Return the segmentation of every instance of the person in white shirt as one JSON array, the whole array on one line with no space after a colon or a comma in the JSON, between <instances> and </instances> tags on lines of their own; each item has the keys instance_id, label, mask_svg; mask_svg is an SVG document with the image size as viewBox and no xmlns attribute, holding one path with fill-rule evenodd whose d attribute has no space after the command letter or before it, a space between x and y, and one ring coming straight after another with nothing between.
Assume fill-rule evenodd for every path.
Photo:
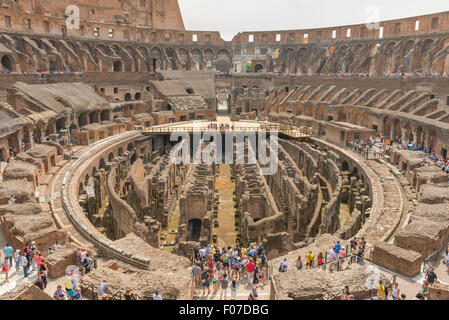
<instances>
[{"instance_id":1,"label":"person in white shirt","mask_svg":"<svg viewBox=\"0 0 449 320\"><path fill-rule=\"evenodd\" d=\"M63 247L58 243L58 241L56 241L56 244L55 242L54 247L55 251L57 251Z\"/></svg>"},{"instance_id":2,"label":"person in white shirt","mask_svg":"<svg viewBox=\"0 0 449 320\"><path fill-rule=\"evenodd\" d=\"M155 291L154 295L153 296L153 300L163 300L163 299L161 295L160 296L158 291Z\"/></svg>"},{"instance_id":3,"label":"person in white shirt","mask_svg":"<svg viewBox=\"0 0 449 320\"><path fill-rule=\"evenodd\" d=\"M104 280L100 283L99 287L98 296L100 300L103 296L107 295L106 294L105 290L106 291L108 287L108 284L106 280Z\"/></svg>"}]
</instances>

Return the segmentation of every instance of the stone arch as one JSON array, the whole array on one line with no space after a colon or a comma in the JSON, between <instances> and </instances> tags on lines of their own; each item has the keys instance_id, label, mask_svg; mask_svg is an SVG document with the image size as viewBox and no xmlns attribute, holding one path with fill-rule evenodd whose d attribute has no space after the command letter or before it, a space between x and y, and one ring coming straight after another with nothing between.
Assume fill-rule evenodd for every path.
<instances>
[{"instance_id":1,"label":"stone arch","mask_svg":"<svg viewBox=\"0 0 449 320\"><path fill-rule=\"evenodd\" d=\"M150 62L150 66L152 71L155 71L159 69L164 69L162 57L162 50L158 47L152 47L150 51L150 57L151 61Z\"/></svg>"},{"instance_id":2,"label":"stone arch","mask_svg":"<svg viewBox=\"0 0 449 320\"><path fill-rule=\"evenodd\" d=\"M119 60L117 60L113 62L113 71L116 72L121 72L123 69L122 62Z\"/></svg>"},{"instance_id":3,"label":"stone arch","mask_svg":"<svg viewBox=\"0 0 449 320\"><path fill-rule=\"evenodd\" d=\"M124 96L124 101L130 101L132 98L131 93L126 93Z\"/></svg>"},{"instance_id":4,"label":"stone arch","mask_svg":"<svg viewBox=\"0 0 449 320\"><path fill-rule=\"evenodd\" d=\"M416 135L415 140L416 138L416 143L423 144L424 144L424 140L425 136L423 129L421 126L418 126L417 130L416 128Z\"/></svg>"},{"instance_id":5,"label":"stone arch","mask_svg":"<svg viewBox=\"0 0 449 320\"><path fill-rule=\"evenodd\" d=\"M304 47L302 48L300 48L298 52L298 64L297 71L302 74L308 74L308 49Z\"/></svg>"},{"instance_id":6,"label":"stone arch","mask_svg":"<svg viewBox=\"0 0 449 320\"><path fill-rule=\"evenodd\" d=\"M98 121L99 115L97 111L93 111L95 112L91 112L89 116L90 122L91 123L98 123Z\"/></svg>"},{"instance_id":7,"label":"stone arch","mask_svg":"<svg viewBox=\"0 0 449 320\"><path fill-rule=\"evenodd\" d=\"M207 48L204 52L203 56L204 58L204 68L208 70L212 70L213 66L214 54L213 50L209 48Z\"/></svg>"},{"instance_id":8,"label":"stone arch","mask_svg":"<svg viewBox=\"0 0 449 320\"><path fill-rule=\"evenodd\" d=\"M202 55L201 51L197 48L194 48L191 52L192 62L195 66L195 68L197 71L202 70Z\"/></svg>"},{"instance_id":9,"label":"stone arch","mask_svg":"<svg viewBox=\"0 0 449 320\"><path fill-rule=\"evenodd\" d=\"M16 64L14 59L12 56L5 54L1 59L1 64L2 70L6 70L8 72L15 72L16 70Z\"/></svg>"},{"instance_id":10,"label":"stone arch","mask_svg":"<svg viewBox=\"0 0 449 320\"><path fill-rule=\"evenodd\" d=\"M342 171L345 172L349 171L349 165L347 161L343 161L342 164Z\"/></svg>"},{"instance_id":11,"label":"stone arch","mask_svg":"<svg viewBox=\"0 0 449 320\"><path fill-rule=\"evenodd\" d=\"M189 54L186 48L179 48L177 53L181 67L182 70L191 70L191 63Z\"/></svg>"},{"instance_id":12,"label":"stone arch","mask_svg":"<svg viewBox=\"0 0 449 320\"><path fill-rule=\"evenodd\" d=\"M229 72L231 67L230 63L227 61L223 60L219 60L217 63L216 68L218 71L223 72Z\"/></svg>"},{"instance_id":13,"label":"stone arch","mask_svg":"<svg viewBox=\"0 0 449 320\"><path fill-rule=\"evenodd\" d=\"M436 150L437 136L436 131L434 129L430 129L428 134L427 143L427 147L431 148L435 148Z\"/></svg>"},{"instance_id":14,"label":"stone arch","mask_svg":"<svg viewBox=\"0 0 449 320\"><path fill-rule=\"evenodd\" d=\"M140 92L136 92L135 95L135 100L140 100L142 96Z\"/></svg>"},{"instance_id":15,"label":"stone arch","mask_svg":"<svg viewBox=\"0 0 449 320\"><path fill-rule=\"evenodd\" d=\"M80 128L86 126L88 123L88 115L87 113L83 113L78 116L78 123Z\"/></svg>"},{"instance_id":16,"label":"stone arch","mask_svg":"<svg viewBox=\"0 0 449 320\"><path fill-rule=\"evenodd\" d=\"M259 73L257 72L262 72L263 70L263 66L260 64L256 64L254 67L254 72Z\"/></svg>"},{"instance_id":17,"label":"stone arch","mask_svg":"<svg viewBox=\"0 0 449 320\"><path fill-rule=\"evenodd\" d=\"M364 127L369 128L369 113L368 111L364 111L362 114L360 121L360 125Z\"/></svg>"},{"instance_id":18,"label":"stone arch","mask_svg":"<svg viewBox=\"0 0 449 320\"><path fill-rule=\"evenodd\" d=\"M396 140L396 138L400 138L402 135L401 125L401 121L399 119L395 119L393 127L393 136L392 138Z\"/></svg>"},{"instance_id":19,"label":"stone arch","mask_svg":"<svg viewBox=\"0 0 449 320\"><path fill-rule=\"evenodd\" d=\"M427 53L430 49L432 46L434 42L434 40L429 38L429 39L424 40L424 41L421 48L421 52L423 55L427 54Z\"/></svg>"},{"instance_id":20,"label":"stone arch","mask_svg":"<svg viewBox=\"0 0 449 320\"><path fill-rule=\"evenodd\" d=\"M66 123L66 119L67 118L63 117L56 120L56 131L59 133L62 129L66 129L67 124Z\"/></svg>"},{"instance_id":21,"label":"stone arch","mask_svg":"<svg viewBox=\"0 0 449 320\"><path fill-rule=\"evenodd\" d=\"M411 122L407 122L404 127L404 135L403 139L407 142L413 142L414 140L414 138L410 123Z\"/></svg>"},{"instance_id":22,"label":"stone arch","mask_svg":"<svg viewBox=\"0 0 449 320\"><path fill-rule=\"evenodd\" d=\"M347 112L345 108L341 108L338 112L338 116L337 121L340 122L347 122Z\"/></svg>"},{"instance_id":23,"label":"stone arch","mask_svg":"<svg viewBox=\"0 0 449 320\"><path fill-rule=\"evenodd\" d=\"M99 169L105 169L106 171L106 164L104 159L102 158L101 157L99 164Z\"/></svg>"},{"instance_id":24,"label":"stone arch","mask_svg":"<svg viewBox=\"0 0 449 320\"><path fill-rule=\"evenodd\" d=\"M110 110L103 110L100 115L100 120L103 121L110 121L111 114Z\"/></svg>"},{"instance_id":25,"label":"stone arch","mask_svg":"<svg viewBox=\"0 0 449 320\"><path fill-rule=\"evenodd\" d=\"M114 154L112 153L113 152L109 153L108 157L108 161L109 163L113 162L114 158Z\"/></svg>"},{"instance_id":26,"label":"stone arch","mask_svg":"<svg viewBox=\"0 0 449 320\"><path fill-rule=\"evenodd\" d=\"M358 108L353 108L352 112L351 113L351 117L350 121L352 124L356 124L357 126L359 119L359 112Z\"/></svg>"}]
</instances>

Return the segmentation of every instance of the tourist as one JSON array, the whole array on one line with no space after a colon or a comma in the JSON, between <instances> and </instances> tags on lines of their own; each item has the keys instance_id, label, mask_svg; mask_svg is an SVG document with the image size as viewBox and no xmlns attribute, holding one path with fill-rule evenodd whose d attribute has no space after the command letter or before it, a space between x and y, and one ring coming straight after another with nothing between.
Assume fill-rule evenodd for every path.
<instances>
[{"instance_id":1,"label":"tourist","mask_svg":"<svg viewBox=\"0 0 449 320\"><path fill-rule=\"evenodd\" d=\"M434 268L430 268L426 274L426 276L425 277L429 285L430 286L431 286L436 282L438 282L437 276L435 272L434 273Z\"/></svg>"},{"instance_id":2,"label":"tourist","mask_svg":"<svg viewBox=\"0 0 449 320\"><path fill-rule=\"evenodd\" d=\"M158 290L156 290L152 298L154 299L152 300L163 300L162 296L160 295Z\"/></svg>"},{"instance_id":3,"label":"tourist","mask_svg":"<svg viewBox=\"0 0 449 320\"><path fill-rule=\"evenodd\" d=\"M253 274L255 266L255 264L250 257L248 264L247 262L246 266L248 281L248 285L250 285L252 283L253 279Z\"/></svg>"},{"instance_id":4,"label":"tourist","mask_svg":"<svg viewBox=\"0 0 449 320\"><path fill-rule=\"evenodd\" d=\"M48 255L50 255L54 253L55 252L50 246L48 249Z\"/></svg>"},{"instance_id":5,"label":"tourist","mask_svg":"<svg viewBox=\"0 0 449 320\"><path fill-rule=\"evenodd\" d=\"M15 268L16 272L18 272L21 265L22 255L20 254L20 250L17 249L14 254L13 257L13 258L15 262Z\"/></svg>"},{"instance_id":6,"label":"tourist","mask_svg":"<svg viewBox=\"0 0 449 320\"><path fill-rule=\"evenodd\" d=\"M303 263L301 257L302 256L298 256L298 258L296 262L296 264L297 270L301 270L303 267Z\"/></svg>"},{"instance_id":7,"label":"tourist","mask_svg":"<svg viewBox=\"0 0 449 320\"><path fill-rule=\"evenodd\" d=\"M421 293L423 297L423 300L427 300L428 298L429 284L427 280L424 280L421 290Z\"/></svg>"},{"instance_id":8,"label":"tourist","mask_svg":"<svg viewBox=\"0 0 449 320\"><path fill-rule=\"evenodd\" d=\"M5 247L4 246L3 251L5 256L6 257L4 258L9 260L9 265L12 266L13 257L13 253L14 251L12 247L11 247L9 243L7 243Z\"/></svg>"},{"instance_id":9,"label":"tourist","mask_svg":"<svg viewBox=\"0 0 449 320\"><path fill-rule=\"evenodd\" d=\"M398 299L400 295L400 290L398 284L399 283L395 283L393 288L392 291L392 299L394 300L398 300Z\"/></svg>"},{"instance_id":10,"label":"tourist","mask_svg":"<svg viewBox=\"0 0 449 320\"><path fill-rule=\"evenodd\" d=\"M196 287L200 285L200 280L201 282L200 276L201 270L200 263L199 265L198 261L192 269L192 274L194 279L194 283Z\"/></svg>"},{"instance_id":11,"label":"tourist","mask_svg":"<svg viewBox=\"0 0 449 320\"><path fill-rule=\"evenodd\" d=\"M64 300L60 298L63 297L64 299L64 293L62 289L62 286L60 285L58 285L56 291L54 293L53 298L56 300Z\"/></svg>"},{"instance_id":12,"label":"tourist","mask_svg":"<svg viewBox=\"0 0 449 320\"><path fill-rule=\"evenodd\" d=\"M74 291L75 290L79 288L79 283L80 277L73 271L70 272L70 277L72 281Z\"/></svg>"},{"instance_id":13,"label":"tourist","mask_svg":"<svg viewBox=\"0 0 449 320\"><path fill-rule=\"evenodd\" d=\"M422 294L423 293L418 293L415 298L415 300L424 300L424 298Z\"/></svg>"},{"instance_id":14,"label":"tourist","mask_svg":"<svg viewBox=\"0 0 449 320\"><path fill-rule=\"evenodd\" d=\"M342 296L342 300L349 300L349 297L351 294L349 290L349 286L345 286L343 290Z\"/></svg>"},{"instance_id":15,"label":"tourist","mask_svg":"<svg viewBox=\"0 0 449 320\"><path fill-rule=\"evenodd\" d=\"M280 265L279 270L279 272L287 272L288 265L287 262L287 258L284 258Z\"/></svg>"},{"instance_id":16,"label":"tourist","mask_svg":"<svg viewBox=\"0 0 449 320\"><path fill-rule=\"evenodd\" d=\"M45 285L41 274L38 274L37 278L34 284L38 287L43 291L45 289Z\"/></svg>"},{"instance_id":17,"label":"tourist","mask_svg":"<svg viewBox=\"0 0 449 320\"><path fill-rule=\"evenodd\" d=\"M243 279L247 279L248 275L247 270L247 265L249 261L245 254L241 263L241 267L240 274L241 274ZM243 249L242 252L243 254Z\"/></svg>"},{"instance_id":18,"label":"tourist","mask_svg":"<svg viewBox=\"0 0 449 320\"><path fill-rule=\"evenodd\" d=\"M249 295L248 300L258 300L257 286L255 286L252 290L250 294Z\"/></svg>"},{"instance_id":19,"label":"tourist","mask_svg":"<svg viewBox=\"0 0 449 320\"><path fill-rule=\"evenodd\" d=\"M236 300L237 298L237 292L238 286L237 281L238 280L234 279L231 284L230 286L231 292L231 300Z\"/></svg>"},{"instance_id":20,"label":"tourist","mask_svg":"<svg viewBox=\"0 0 449 320\"><path fill-rule=\"evenodd\" d=\"M205 290L207 287L208 293L209 295L210 293L210 271L208 267L206 267L204 271L201 274L202 283L203 291L203 295L205 295Z\"/></svg>"},{"instance_id":21,"label":"tourist","mask_svg":"<svg viewBox=\"0 0 449 320\"><path fill-rule=\"evenodd\" d=\"M76 289L75 292L75 293L71 298L71 300L81 300L82 298L81 290L80 289Z\"/></svg>"},{"instance_id":22,"label":"tourist","mask_svg":"<svg viewBox=\"0 0 449 320\"><path fill-rule=\"evenodd\" d=\"M386 300L387 298L387 289L385 285L383 285L382 281L379 281L379 285L377 293L378 300Z\"/></svg>"},{"instance_id":23,"label":"tourist","mask_svg":"<svg viewBox=\"0 0 449 320\"><path fill-rule=\"evenodd\" d=\"M29 262L28 264L28 262L26 253L25 252L22 254L22 258L20 263L23 269L24 277L24 278L28 277Z\"/></svg>"},{"instance_id":24,"label":"tourist","mask_svg":"<svg viewBox=\"0 0 449 320\"><path fill-rule=\"evenodd\" d=\"M225 273L220 281L221 287L220 295L220 299L221 301L223 294L224 296L224 300L226 300L227 291L229 284L229 282L227 278L227 274Z\"/></svg>"},{"instance_id":25,"label":"tourist","mask_svg":"<svg viewBox=\"0 0 449 320\"><path fill-rule=\"evenodd\" d=\"M44 289L47 287L48 283L47 274L46 276L45 272L41 271L42 272L38 272L38 277L40 277L42 281Z\"/></svg>"},{"instance_id":26,"label":"tourist","mask_svg":"<svg viewBox=\"0 0 449 320\"><path fill-rule=\"evenodd\" d=\"M321 252L319 252L317 259L317 265L319 266L323 265L323 253Z\"/></svg>"},{"instance_id":27,"label":"tourist","mask_svg":"<svg viewBox=\"0 0 449 320\"><path fill-rule=\"evenodd\" d=\"M91 267L93 260L89 255L89 254L86 253L86 256L84 260L82 266L83 264L85 274L87 274L91 271Z\"/></svg>"},{"instance_id":28,"label":"tourist","mask_svg":"<svg viewBox=\"0 0 449 320\"><path fill-rule=\"evenodd\" d=\"M124 295L125 296L125 300L137 300L137 295L135 291L136 290L132 290L129 288L127 288Z\"/></svg>"},{"instance_id":29,"label":"tourist","mask_svg":"<svg viewBox=\"0 0 449 320\"><path fill-rule=\"evenodd\" d=\"M219 283L218 285L219 277L219 270L222 267L218 266L217 268L219 268L216 270L215 270L212 283L213 285L213 293L214 295L217 294L218 290Z\"/></svg>"},{"instance_id":30,"label":"tourist","mask_svg":"<svg viewBox=\"0 0 449 320\"><path fill-rule=\"evenodd\" d=\"M262 267L260 270L260 274L259 279L261 283L262 281L263 286L267 285L266 284L266 278L265 271Z\"/></svg>"},{"instance_id":31,"label":"tourist","mask_svg":"<svg viewBox=\"0 0 449 320\"><path fill-rule=\"evenodd\" d=\"M108 288L108 284L107 280L102 280L101 284L100 282L98 294L99 299L101 299L106 295L106 291Z\"/></svg>"},{"instance_id":32,"label":"tourist","mask_svg":"<svg viewBox=\"0 0 449 320\"><path fill-rule=\"evenodd\" d=\"M312 251L308 251L310 252L306 254L306 267L312 268L311 267L313 266L314 256L312 253Z\"/></svg>"},{"instance_id":33,"label":"tourist","mask_svg":"<svg viewBox=\"0 0 449 320\"><path fill-rule=\"evenodd\" d=\"M28 268L31 264L31 252L30 247L28 241L23 249L23 252L25 255L28 262Z\"/></svg>"},{"instance_id":34,"label":"tourist","mask_svg":"<svg viewBox=\"0 0 449 320\"><path fill-rule=\"evenodd\" d=\"M56 251L57 251L63 247L58 243L58 240L56 240L55 244L53 246L55 250Z\"/></svg>"},{"instance_id":35,"label":"tourist","mask_svg":"<svg viewBox=\"0 0 449 320\"><path fill-rule=\"evenodd\" d=\"M8 201L8 205L15 205L16 199L13 197L15 196L11 196Z\"/></svg>"},{"instance_id":36,"label":"tourist","mask_svg":"<svg viewBox=\"0 0 449 320\"><path fill-rule=\"evenodd\" d=\"M10 265L11 267L9 260L10 262L9 258L5 257L4 261L1 264L2 271L5 275L5 281L8 282L9 282L9 275Z\"/></svg>"},{"instance_id":37,"label":"tourist","mask_svg":"<svg viewBox=\"0 0 449 320\"><path fill-rule=\"evenodd\" d=\"M30 246L30 255L31 261L32 271L36 271L37 269L36 257L37 259L38 257L38 250L37 252L36 248L34 240Z\"/></svg>"},{"instance_id":38,"label":"tourist","mask_svg":"<svg viewBox=\"0 0 449 320\"><path fill-rule=\"evenodd\" d=\"M73 290L73 285L72 280L70 276L67 276L67 277L64 283L66 293L70 298L76 293Z\"/></svg>"},{"instance_id":39,"label":"tourist","mask_svg":"<svg viewBox=\"0 0 449 320\"><path fill-rule=\"evenodd\" d=\"M41 263L38 269L39 272L43 272L47 278L48 275L48 267L46 263L46 260L44 259L42 259Z\"/></svg>"},{"instance_id":40,"label":"tourist","mask_svg":"<svg viewBox=\"0 0 449 320\"><path fill-rule=\"evenodd\" d=\"M258 265L256 265L253 272L253 284L258 284L260 279L260 274L259 270Z\"/></svg>"}]
</instances>

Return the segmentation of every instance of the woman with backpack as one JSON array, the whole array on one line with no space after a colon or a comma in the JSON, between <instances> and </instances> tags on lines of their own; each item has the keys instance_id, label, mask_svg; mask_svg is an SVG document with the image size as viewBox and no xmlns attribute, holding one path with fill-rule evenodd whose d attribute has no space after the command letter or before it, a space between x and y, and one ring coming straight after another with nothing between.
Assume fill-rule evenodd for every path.
<instances>
[{"instance_id":1,"label":"woman with backpack","mask_svg":"<svg viewBox=\"0 0 449 320\"><path fill-rule=\"evenodd\" d=\"M6 278L6 282L9 282L9 270L10 268L9 259L5 257L5 258L2 264L1 263L2 271L5 274Z\"/></svg>"}]
</instances>

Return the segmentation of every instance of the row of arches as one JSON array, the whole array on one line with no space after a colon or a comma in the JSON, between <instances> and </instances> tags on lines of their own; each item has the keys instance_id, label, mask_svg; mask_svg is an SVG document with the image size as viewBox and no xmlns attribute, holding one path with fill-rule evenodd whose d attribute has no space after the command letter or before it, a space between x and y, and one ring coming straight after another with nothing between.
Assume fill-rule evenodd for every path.
<instances>
[{"instance_id":1,"label":"row of arches","mask_svg":"<svg viewBox=\"0 0 449 320\"><path fill-rule=\"evenodd\" d=\"M354 73L381 74L389 72L396 73L407 73L416 72L442 74L449 73L449 36L428 38L410 38L402 40L382 40L365 42L353 41L349 43L340 43L323 46L316 44L311 45L289 46L281 50L277 71L296 74L327 73Z\"/></svg>"},{"instance_id":2,"label":"row of arches","mask_svg":"<svg viewBox=\"0 0 449 320\"><path fill-rule=\"evenodd\" d=\"M1 41L5 46L12 50L22 52L17 58L10 56L1 59L3 68L14 71L16 65L20 65L23 72L44 71L100 71L123 72L148 72L160 70L192 70L215 69L226 72L230 71L232 60L230 51L225 48L199 47L195 48L139 44L135 45L113 42L100 42L76 41L65 39L50 39L33 36L25 38L15 34L10 41Z\"/></svg>"}]
</instances>

